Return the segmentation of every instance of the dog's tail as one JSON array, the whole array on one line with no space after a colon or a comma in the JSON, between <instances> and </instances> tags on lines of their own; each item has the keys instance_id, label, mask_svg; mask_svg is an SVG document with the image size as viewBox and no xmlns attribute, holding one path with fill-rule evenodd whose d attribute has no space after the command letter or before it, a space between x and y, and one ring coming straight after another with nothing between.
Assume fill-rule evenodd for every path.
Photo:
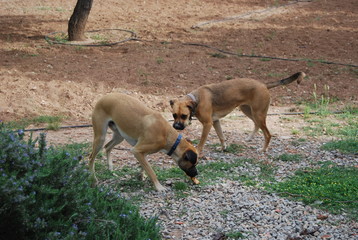
<instances>
[{"instance_id":1,"label":"dog's tail","mask_svg":"<svg viewBox=\"0 0 358 240\"><path fill-rule=\"evenodd\" d=\"M276 82L267 83L266 85L268 89L283 85L286 85L296 80L299 85L300 83L306 75L304 72L298 72L289 77Z\"/></svg>"}]
</instances>

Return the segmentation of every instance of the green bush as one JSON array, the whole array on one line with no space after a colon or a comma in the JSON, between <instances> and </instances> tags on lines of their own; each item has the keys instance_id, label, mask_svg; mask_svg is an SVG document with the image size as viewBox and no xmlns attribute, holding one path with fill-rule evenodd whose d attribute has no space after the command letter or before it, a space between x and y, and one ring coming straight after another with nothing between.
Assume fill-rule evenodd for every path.
<instances>
[{"instance_id":1,"label":"green bush","mask_svg":"<svg viewBox=\"0 0 358 240\"><path fill-rule=\"evenodd\" d=\"M129 203L117 193L107 188L91 188L89 178L90 174L81 161L81 150L72 149L68 150L51 148L46 147L45 135L41 135L39 139L32 140L32 137L27 141L23 140L23 131L11 132L0 125L0 239L136 239L160 239L156 217L147 220L140 216L137 208Z\"/></svg>"}]
</instances>

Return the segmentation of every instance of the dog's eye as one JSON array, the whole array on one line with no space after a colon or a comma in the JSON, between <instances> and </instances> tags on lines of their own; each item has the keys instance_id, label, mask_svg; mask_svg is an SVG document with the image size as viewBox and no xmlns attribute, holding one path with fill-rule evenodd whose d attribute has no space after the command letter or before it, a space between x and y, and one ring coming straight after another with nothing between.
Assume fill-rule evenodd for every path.
<instances>
[{"instance_id":1,"label":"dog's eye","mask_svg":"<svg viewBox=\"0 0 358 240\"><path fill-rule=\"evenodd\" d=\"M176 119L177 118L177 114L173 114L173 118Z\"/></svg>"},{"instance_id":2,"label":"dog's eye","mask_svg":"<svg viewBox=\"0 0 358 240\"><path fill-rule=\"evenodd\" d=\"M187 115L182 114L181 117L181 119L185 120L187 117Z\"/></svg>"}]
</instances>

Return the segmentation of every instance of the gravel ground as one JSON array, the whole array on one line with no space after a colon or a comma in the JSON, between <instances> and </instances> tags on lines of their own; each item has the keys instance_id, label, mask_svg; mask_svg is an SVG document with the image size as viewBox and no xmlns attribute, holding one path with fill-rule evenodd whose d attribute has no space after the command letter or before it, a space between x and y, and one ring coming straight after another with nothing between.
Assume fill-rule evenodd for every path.
<instances>
[{"instance_id":1,"label":"gravel ground","mask_svg":"<svg viewBox=\"0 0 358 240\"><path fill-rule=\"evenodd\" d=\"M141 191L128 194L127 198L140 195L146 200L140 204L141 213L146 217L158 216L163 239L226 239L225 234L236 232L242 232L245 239L358 239L358 223L350 221L343 215L335 215L307 206L302 203L288 200L277 195L268 193L261 189L244 186L240 181L223 180L213 185L205 186L193 186L187 191L188 197L180 199L168 185L168 192L162 193ZM345 155L338 152L331 152L320 150L321 143L313 140L302 142L298 145L292 143L299 140L291 137L275 137L271 143L271 149L268 154L261 153L254 148L248 148L245 152L237 155L206 150L206 160L202 160L201 164L217 160L230 161L239 158L253 158L263 162L267 162L277 168L275 174L276 179L280 180L292 174L300 168L314 167L317 161L331 161L341 165L357 166L358 162L356 155ZM305 156L300 162L286 162L273 159L284 152L301 154ZM248 164L233 170L240 174L249 174L254 175L258 173L257 165ZM252 142L261 142L263 136L259 136ZM162 184L170 184L170 181Z\"/></svg>"},{"instance_id":2,"label":"gravel ground","mask_svg":"<svg viewBox=\"0 0 358 240\"><path fill-rule=\"evenodd\" d=\"M173 188L171 180L161 183L168 188L164 193L143 190L124 194L128 199L141 197L140 209L143 216L148 217L158 216L163 239L217 240L226 239L225 234L236 232L242 232L245 239L283 239L287 240L312 239L358 239L358 223L350 221L343 215L333 215L298 202L291 201L274 194L270 194L259 188L244 186L241 182L222 179L215 184L205 185L191 186L186 190L187 197L179 198ZM358 155L345 155L338 152L321 150L320 146L329 139L303 137L307 141L300 141L300 137L291 135L292 129L299 129L306 124L301 118L296 117L293 121L274 116L268 118L270 130L276 136L272 138L268 152L264 154L260 151L263 141L262 134L257 135L252 142L243 142L252 128L252 123L244 117L239 119L234 115L225 119L222 123L224 133L228 144L233 143L246 146L245 151L237 154L224 153L216 151L212 144L219 143L215 132L211 131L204 150L205 160L200 160L199 164L204 164L220 160L231 162L237 159L253 159L259 162L272 165L275 169L275 178L279 181L293 174L297 169L317 167L317 162L324 161L331 161L341 165L358 167ZM49 132L47 138L50 143L87 142L92 142L92 132L87 129L66 129L56 132ZM125 144L120 144L113 153L114 166L119 169L123 166L138 167L138 163L129 151L129 146ZM152 166L168 167L176 166L172 159L163 154L154 154L147 157ZM247 162L245 166L241 166L231 170L242 175L257 176L260 170L257 164ZM184 132L184 136L190 139L198 139L201 131L201 125L196 121ZM291 154L299 154L303 156L300 161L281 161L274 158L284 153ZM280 108L277 112L284 112ZM199 174L199 181L203 177ZM151 185L148 179L146 184Z\"/></svg>"}]
</instances>

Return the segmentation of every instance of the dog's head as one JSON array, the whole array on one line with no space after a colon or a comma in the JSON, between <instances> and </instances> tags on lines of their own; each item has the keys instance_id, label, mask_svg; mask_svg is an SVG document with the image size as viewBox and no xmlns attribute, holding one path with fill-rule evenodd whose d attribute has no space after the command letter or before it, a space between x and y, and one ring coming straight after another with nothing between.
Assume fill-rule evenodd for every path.
<instances>
[{"instance_id":1,"label":"dog's head","mask_svg":"<svg viewBox=\"0 0 358 240\"><path fill-rule=\"evenodd\" d=\"M195 102L191 100L170 100L170 104L172 109L172 113L174 120L173 127L178 130L182 130L187 126L190 124L192 117L195 113Z\"/></svg>"},{"instance_id":2,"label":"dog's head","mask_svg":"<svg viewBox=\"0 0 358 240\"><path fill-rule=\"evenodd\" d=\"M189 149L190 150L185 151L180 159L179 158L178 164L181 169L190 177L194 177L198 175L198 172L196 166L198 162L198 156L197 152Z\"/></svg>"},{"instance_id":3,"label":"dog's head","mask_svg":"<svg viewBox=\"0 0 358 240\"><path fill-rule=\"evenodd\" d=\"M172 156L173 156L177 163L180 168L190 177L194 177L198 175L198 172L196 166L198 162L198 154L197 150L188 140L184 139L182 139L180 143Z\"/></svg>"}]
</instances>

